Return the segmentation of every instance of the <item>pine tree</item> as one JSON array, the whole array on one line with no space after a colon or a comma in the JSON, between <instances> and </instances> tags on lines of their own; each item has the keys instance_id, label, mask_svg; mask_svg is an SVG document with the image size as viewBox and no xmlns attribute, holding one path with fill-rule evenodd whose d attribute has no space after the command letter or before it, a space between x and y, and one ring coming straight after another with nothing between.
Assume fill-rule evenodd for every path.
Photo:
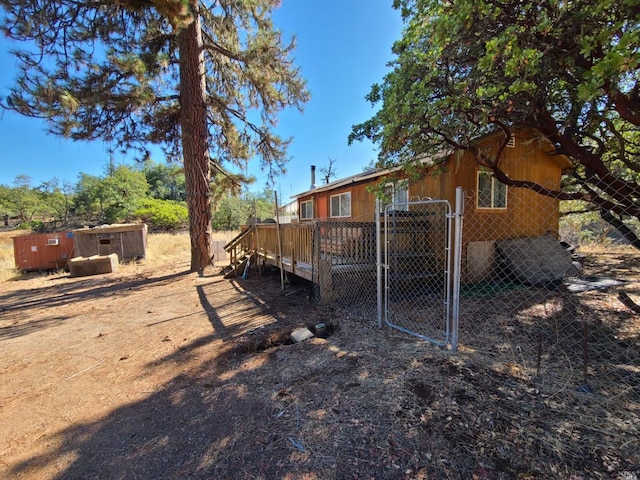
<instances>
[{"instance_id":1,"label":"pine tree","mask_svg":"<svg viewBox=\"0 0 640 480\"><path fill-rule=\"evenodd\" d=\"M273 132L278 112L287 107L301 108L308 98L304 83L291 59L294 43L284 44L280 33L274 29L270 14L277 3L272 0L215 0L208 6L195 0L122 0L118 2L87 2L75 0L9 0L3 2L2 26L6 37L25 43L15 54L19 63L19 75L4 105L24 115L46 119L49 132L76 140L102 140L123 150L137 149L144 151L149 144L161 145L169 158L183 159L191 238L191 271L202 271L211 261L211 195L212 165L219 167L228 163L243 166L252 158L259 157L264 167L273 175L284 167L289 140L281 138Z\"/></svg>"}]
</instances>

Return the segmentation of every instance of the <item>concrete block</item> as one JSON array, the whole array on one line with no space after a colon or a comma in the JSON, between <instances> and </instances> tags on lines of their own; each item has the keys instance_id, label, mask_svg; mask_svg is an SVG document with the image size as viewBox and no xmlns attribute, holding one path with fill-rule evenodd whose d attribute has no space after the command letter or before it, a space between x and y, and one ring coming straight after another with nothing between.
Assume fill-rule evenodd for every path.
<instances>
[{"instance_id":1,"label":"concrete block","mask_svg":"<svg viewBox=\"0 0 640 480\"><path fill-rule=\"evenodd\" d=\"M495 247L493 241L478 241L474 242L469 242L467 246L466 267L466 277L463 281L473 283L488 280L491 276L493 270L493 266L495 262Z\"/></svg>"},{"instance_id":2,"label":"concrete block","mask_svg":"<svg viewBox=\"0 0 640 480\"><path fill-rule=\"evenodd\" d=\"M291 333L291 337L296 343L299 342L306 340L314 336L312 332L307 328L306 327L302 327L295 330Z\"/></svg>"},{"instance_id":3,"label":"concrete block","mask_svg":"<svg viewBox=\"0 0 640 480\"><path fill-rule=\"evenodd\" d=\"M70 277L77 277L111 273L117 271L118 265L118 255L115 253L107 255L95 255L87 258L83 257L78 257L72 258L69 262Z\"/></svg>"}]
</instances>

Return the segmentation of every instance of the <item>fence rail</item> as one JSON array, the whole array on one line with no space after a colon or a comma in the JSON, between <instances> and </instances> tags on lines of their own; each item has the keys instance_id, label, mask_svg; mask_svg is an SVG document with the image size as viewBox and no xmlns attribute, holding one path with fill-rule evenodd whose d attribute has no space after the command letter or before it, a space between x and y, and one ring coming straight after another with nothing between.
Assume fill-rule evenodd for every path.
<instances>
[{"instance_id":1,"label":"fence rail","mask_svg":"<svg viewBox=\"0 0 640 480\"><path fill-rule=\"evenodd\" d=\"M256 224L248 226L224 247L230 254L231 265L237 270L251 256L258 256L257 260L265 264L273 265L283 270L297 275L308 280L312 280L313 264L313 225L307 224Z\"/></svg>"}]
</instances>

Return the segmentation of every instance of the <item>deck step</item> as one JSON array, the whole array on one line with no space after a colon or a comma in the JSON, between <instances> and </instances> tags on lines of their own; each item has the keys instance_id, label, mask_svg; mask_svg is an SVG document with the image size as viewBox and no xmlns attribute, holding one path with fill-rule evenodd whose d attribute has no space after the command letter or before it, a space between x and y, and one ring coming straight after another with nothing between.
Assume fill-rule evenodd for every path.
<instances>
[{"instance_id":1,"label":"deck step","mask_svg":"<svg viewBox=\"0 0 640 480\"><path fill-rule=\"evenodd\" d=\"M247 253L239 259L235 267L231 269L228 273L225 274L224 278L227 279L233 278L243 274L246 266L247 262L251 256L251 253Z\"/></svg>"}]
</instances>

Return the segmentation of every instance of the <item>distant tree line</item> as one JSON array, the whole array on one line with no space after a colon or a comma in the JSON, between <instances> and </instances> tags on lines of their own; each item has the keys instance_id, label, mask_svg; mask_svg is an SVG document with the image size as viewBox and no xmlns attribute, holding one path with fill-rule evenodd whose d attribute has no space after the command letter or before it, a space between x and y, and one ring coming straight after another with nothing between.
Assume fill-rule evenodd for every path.
<instances>
[{"instance_id":1,"label":"distant tree line","mask_svg":"<svg viewBox=\"0 0 640 480\"><path fill-rule=\"evenodd\" d=\"M80 172L76 184L54 178L39 185L34 185L30 177L22 174L15 178L12 185L0 185L0 214L5 226L42 231L90 225L144 221L152 231L174 231L187 229L189 224L184 173L180 165L159 163L148 160L139 165L109 167L103 176L95 176ZM240 193L226 188L219 188L214 197L211 223L214 230L236 230L251 217L267 218L275 216L275 205L272 192L267 189L259 194Z\"/></svg>"}]
</instances>

